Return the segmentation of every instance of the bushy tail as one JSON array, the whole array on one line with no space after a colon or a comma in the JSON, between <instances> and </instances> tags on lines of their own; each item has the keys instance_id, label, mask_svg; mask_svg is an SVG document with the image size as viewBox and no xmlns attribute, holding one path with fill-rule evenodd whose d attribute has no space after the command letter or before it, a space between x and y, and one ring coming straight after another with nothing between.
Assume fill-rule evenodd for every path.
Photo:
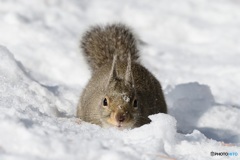
<instances>
[{"instance_id":1,"label":"bushy tail","mask_svg":"<svg viewBox=\"0 0 240 160\"><path fill-rule=\"evenodd\" d=\"M98 26L93 26L90 30L86 32L82 39L81 44L84 54L92 70L94 70L100 67L108 62L112 62L115 55L117 55L117 59L124 61L127 61L128 58L128 54L131 54L131 60L135 62L138 58L138 51L135 37L129 28L124 25L120 24L114 24L112 25L108 25L104 27Z\"/></svg>"}]
</instances>

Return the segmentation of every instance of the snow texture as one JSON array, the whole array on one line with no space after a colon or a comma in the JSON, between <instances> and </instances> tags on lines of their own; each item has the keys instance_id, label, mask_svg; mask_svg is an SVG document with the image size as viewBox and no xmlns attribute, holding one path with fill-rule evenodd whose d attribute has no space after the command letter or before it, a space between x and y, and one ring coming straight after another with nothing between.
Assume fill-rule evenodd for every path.
<instances>
[{"instance_id":1,"label":"snow texture","mask_svg":"<svg viewBox=\"0 0 240 160\"><path fill-rule=\"evenodd\" d=\"M240 59L240 2L236 0L175 0L171 1L165 0L139 1L129 0L115 1L93 0L33 0L0 0L0 156L0 160L57 160L73 160L77 159L92 160L135 160L176 159L180 160L239 159L240 153L240 96ZM112 23L121 22L133 27L141 42L141 61L162 83L170 114L159 114L150 116L151 123L135 129L121 131L114 129L104 129L98 126L84 122L79 119L75 118L76 108L80 95L90 76L90 72L79 48L79 42L82 35L90 25ZM211 152L218 153L227 152L229 156L211 155Z\"/></svg>"}]
</instances>

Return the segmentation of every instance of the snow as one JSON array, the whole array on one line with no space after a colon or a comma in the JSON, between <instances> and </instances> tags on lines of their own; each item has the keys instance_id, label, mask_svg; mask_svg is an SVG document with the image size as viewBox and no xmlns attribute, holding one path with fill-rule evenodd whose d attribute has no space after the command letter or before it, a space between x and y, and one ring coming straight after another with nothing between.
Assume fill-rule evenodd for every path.
<instances>
[{"instance_id":1,"label":"snow","mask_svg":"<svg viewBox=\"0 0 240 160\"><path fill-rule=\"evenodd\" d=\"M240 32L239 28L240 22L240 3L236 0L175 0L171 1L161 0L143 1L125 0L121 1L85 0L37 0L33 1L23 0L0 0L0 121L0 159L22 160L45 159L84 159L88 160L123 159L129 160L172 159L182 159L186 160L199 159L239 159L240 141L240 104L239 100L240 88L239 56ZM75 118L76 108L80 95L90 76L90 70L81 54L79 43L81 36L90 25L111 23L122 22L132 27L141 40L141 61L162 83L169 110L169 115L159 114L150 116L152 123L135 129L121 131L114 129L104 129L92 124L87 123ZM234 156L211 156L211 152L225 152L238 154Z\"/></svg>"}]
</instances>

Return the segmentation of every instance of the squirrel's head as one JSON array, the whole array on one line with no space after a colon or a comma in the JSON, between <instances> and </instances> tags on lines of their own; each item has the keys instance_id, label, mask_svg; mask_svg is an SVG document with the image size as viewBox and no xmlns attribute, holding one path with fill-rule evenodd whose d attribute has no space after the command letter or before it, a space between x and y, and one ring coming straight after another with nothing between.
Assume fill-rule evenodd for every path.
<instances>
[{"instance_id":1,"label":"squirrel's head","mask_svg":"<svg viewBox=\"0 0 240 160\"><path fill-rule=\"evenodd\" d=\"M102 126L105 127L115 127L120 129L133 128L136 123L137 123L139 115L140 115L140 109L138 103L138 98L136 94L135 86L134 85L134 81L131 69L131 58L129 54L127 65L125 68L126 68L125 76L121 76L117 74L116 65L116 55L114 58L109 78L106 87L104 96L102 97L101 106L100 104L101 118Z\"/></svg>"}]
</instances>

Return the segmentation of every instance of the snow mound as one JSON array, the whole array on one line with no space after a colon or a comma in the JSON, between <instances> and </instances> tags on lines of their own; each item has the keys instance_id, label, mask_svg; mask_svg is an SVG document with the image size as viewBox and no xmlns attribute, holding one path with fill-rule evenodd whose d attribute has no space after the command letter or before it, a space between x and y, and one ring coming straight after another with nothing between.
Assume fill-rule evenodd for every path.
<instances>
[{"instance_id":1,"label":"snow mound","mask_svg":"<svg viewBox=\"0 0 240 160\"><path fill-rule=\"evenodd\" d=\"M168 104L169 110L169 114L176 118L177 122L177 128L178 132L183 133L190 133L197 129L203 133L209 138L228 143L240 144L240 123L239 125L240 118L240 111L238 107L230 106L221 104L215 101L209 86L200 84L196 82L191 82L193 83L188 83L177 85L174 88L170 89L166 95L166 99Z\"/></svg>"},{"instance_id":2,"label":"snow mound","mask_svg":"<svg viewBox=\"0 0 240 160\"><path fill-rule=\"evenodd\" d=\"M15 111L19 110L24 110L30 107L34 107L41 112L50 115L57 115L62 108L66 108L63 106L71 106L71 102L66 100L62 100L60 95L56 96L57 92L61 89L56 86L46 86L39 83L30 76L30 75L21 63L21 62L15 60L14 56L4 47L0 45L0 57L2 62L0 64L0 83L1 81L0 94L1 104L2 108L10 108L15 109ZM69 112L73 112L73 108L69 108Z\"/></svg>"},{"instance_id":3,"label":"snow mound","mask_svg":"<svg viewBox=\"0 0 240 160\"><path fill-rule=\"evenodd\" d=\"M214 105L215 101L213 96L209 87L205 85L200 85L199 83L195 82L193 83L188 83L184 84L176 85L174 89L167 94L167 99L168 105L170 109L169 113L175 117L177 119L178 123L178 129L183 132L192 132L195 127L197 126L198 120L206 111Z\"/></svg>"}]
</instances>

